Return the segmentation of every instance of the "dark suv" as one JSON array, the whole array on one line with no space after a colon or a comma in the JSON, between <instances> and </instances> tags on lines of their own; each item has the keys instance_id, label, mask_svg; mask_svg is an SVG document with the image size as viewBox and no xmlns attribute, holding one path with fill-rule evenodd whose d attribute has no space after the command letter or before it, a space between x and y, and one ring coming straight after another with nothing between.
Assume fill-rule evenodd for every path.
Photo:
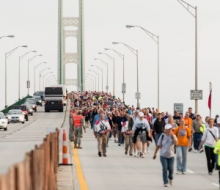
<instances>
[{"instance_id":1,"label":"dark suv","mask_svg":"<svg viewBox=\"0 0 220 190\"><path fill-rule=\"evenodd\" d=\"M25 118L27 122L28 120L28 109L26 105L16 105L12 108L15 109L20 109L24 115Z\"/></svg>"}]
</instances>

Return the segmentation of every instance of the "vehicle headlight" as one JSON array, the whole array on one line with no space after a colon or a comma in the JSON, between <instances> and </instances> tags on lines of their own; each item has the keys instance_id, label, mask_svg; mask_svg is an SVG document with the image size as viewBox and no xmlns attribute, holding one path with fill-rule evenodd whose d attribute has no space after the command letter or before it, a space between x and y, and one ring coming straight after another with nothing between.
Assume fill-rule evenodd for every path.
<instances>
[{"instance_id":1,"label":"vehicle headlight","mask_svg":"<svg viewBox=\"0 0 220 190\"><path fill-rule=\"evenodd\" d=\"M42 101L43 100L39 100L40 104Z\"/></svg>"},{"instance_id":2,"label":"vehicle headlight","mask_svg":"<svg viewBox=\"0 0 220 190\"><path fill-rule=\"evenodd\" d=\"M32 109L28 110L31 112L34 110Z\"/></svg>"},{"instance_id":3,"label":"vehicle headlight","mask_svg":"<svg viewBox=\"0 0 220 190\"><path fill-rule=\"evenodd\" d=\"M35 108L35 105L33 105L32 108Z\"/></svg>"}]
</instances>

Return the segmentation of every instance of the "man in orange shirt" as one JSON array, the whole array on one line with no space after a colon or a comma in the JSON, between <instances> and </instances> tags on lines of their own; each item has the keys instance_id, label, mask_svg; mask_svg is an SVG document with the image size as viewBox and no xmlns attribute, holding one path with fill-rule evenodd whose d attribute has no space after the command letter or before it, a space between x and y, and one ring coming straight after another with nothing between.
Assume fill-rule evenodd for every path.
<instances>
[{"instance_id":1,"label":"man in orange shirt","mask_svg":"<svg viewBox=\"0 0 220 190\"><path fill-rule=\"evenodd\" d=\"M189 153L192 149L192 125L193 121L190 117L190 113L188 112L186 112L184 119L186 127L187 125L189 129L191 134L189 140Z\"/></svg>"},{"instance_id":2,"label":"man in orange shirt","mask_svg":"<svg viewBox=\"0 0 220 190\"><path fill-rule=\"evenodd\" d=\"M187 155L187 150L188 148L189 140L188 140L191 135L190 128L187 126L185 126L185 122L183 118L181 118L180 121L180 126L179 126L174 129L174 133L177 137L178 141L178 147L176 147L177 165L177 174L180 174L181 171L184 175L186 171Z\"/></svg>"}]
</instances>

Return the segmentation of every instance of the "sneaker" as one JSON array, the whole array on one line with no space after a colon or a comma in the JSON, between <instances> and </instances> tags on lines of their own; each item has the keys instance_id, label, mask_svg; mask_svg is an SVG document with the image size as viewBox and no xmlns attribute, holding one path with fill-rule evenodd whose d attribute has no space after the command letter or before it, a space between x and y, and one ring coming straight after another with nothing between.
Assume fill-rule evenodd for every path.
<instances>
[{"instance_id":1,"label":"sneaker","mask_svg":"<svg viewBox=\"0 0 220 190\"><path fill-rule=\"evenodd\" d=\"M209 172L209 175L212 175L212 172Z\"/></svg>"},{"instance_id":2,"label":"sneaker","mask_svg":"<svg viewBox=\"0 0 220 190\"><path fill-rule=\"evenodd\" d=\"M75 146L74 144L74 148L77 148L76 144Z\"/></svg>"},{"instance_id":3,"label":"sneaker","mask_svg":"<svg viewBox=\"0 0 220 190\"><path fill-rule=\"evenodd\" d=\"M175 174L179 175L180 173L180 171L176 171L178 172Z\"/></svg>"},{"instance_id":4,"label":"sneaker","mask_svg":"<svg viewBox=\"0 0 220 190\"><path fill-rule=\"evenodd\" d=\"M134 157L137 157L137 152L134 152Z\"/></svg>"},{"instance_id":5,"label":"sneaker","mask_svg":"<svg viewBox=\"0 0 220 190\"><path fill-rule=\"evenodd\" d=\"M137 153L137 158L141 157L140 156L140 152Z\"/></svg>"},{"instance_id":6,"label":"sneaker","mask_svg":"<svg viewBox=\"0 0 220 190\"><path fill-rule=\"evenodd\" d=\"M127 151L125 151L125 155L127 155Z\"/></svg>"},{"instance_id":7,"label":"sneaker","mask_svg":"<svg viewBox=\"0 0 220 190\"><path fill-rule=\"evenodd\" d=\"M191 152L192 150L192 148L190 148L189 147L188 152Z\"/></svg>"},{"instance_id":8,"label":"sneaker","mask_svg":"<svg viewBox=\"0 0 220 190\"><path fill-rule=\"evenodd\" d=\"M204 150L205 149L202 149L198 152L202 153Z\"/></svg>"},{"instance_id":9,"label":"sneaker","mask_svg":"<svg viewBox=\"0 0 220 190\"><path fill-rule=\"evenodd\" d=\"M121 144L118 144L118 146L121 146Z\"/></svg>"},{"instance_id":10,"label":"sneaker","mask_svg":"<svg viewBox=\"0 0 220 190\"><path fill-rule=\"evenodd\" d=\"M82 147L80 146L76 147L79 149L82 149Z\"/></svg>"},{"instance_id":11,"label":"sneaker","mask_svg":"<svg viewBox=\"0 0 220 190\"><path fill-rule=\"evenodd\" d=\"M173 180L168 181L170 182L170 185L173 185Z\"/></svg>"},{"instance_id":12,"label":"sneaker","mask_svg":"<svg viewBox=\"0 0 220 190\"><path fill-rule=\"evenodd\" d=\"M101 157L101 152L98 152L99 157Z\"/></svg>"},{"instance_id":13,"label":"sneaker","mask_svg":"<svg viewBox=\"0 0 220 190\"><path fill-rule=\"evenodd\" d=\"M194 153L197 153L199 151L195 150L194 149Z\"/></svg>"},{"instance_id":14,"label":"sneaker","mask_svg":"<svg viewBox=\"0 0 220 190\"><path fill-rule=\"evenodd\" d=\"M102 155L105 157L107 157L107 155L105 154Z\"/></svg>"},{"instance_id":15,"label":"sneaker","mask_svg":"<svg viewBox=\"0 0 220 190\"><path fill-rule=\"evenodd\" d=\"M168 184L164 184L164 187L168 187Z\"/></svg>"},{"instance_id":16,"label":"sneaker","mask_svg":"<svg viewBox=\"0 0 220 190\"><path fill-rule=\"evenodd\" d=\"M183 171L182 170L182 174L185 175L187 173Z\"/></svg>"},{"instance_id":17,"label":"sneaker","mask_svg":"<svg viewBox=\"0 0 220 190\"><path fill-rule=\"evenodd\" d=\"M141 158L144 158L144 155L143 152Z\"/></svg>"},{"instance_id":18,"label":"sneaker","mask_svg":"<svg viewBox=\"0 0 220 190\"><path fill-rule=\"evenodd\" d=\"M132 152L131 154L130 152L130 156L133 156Z\"/></svg>"}]
</instances>

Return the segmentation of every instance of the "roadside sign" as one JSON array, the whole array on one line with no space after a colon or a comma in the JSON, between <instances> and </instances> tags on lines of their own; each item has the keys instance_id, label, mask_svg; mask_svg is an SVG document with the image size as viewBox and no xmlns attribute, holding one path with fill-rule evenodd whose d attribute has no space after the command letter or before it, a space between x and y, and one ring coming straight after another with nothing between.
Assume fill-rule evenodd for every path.
<instances>
[{"instance_id":1,"label":"roadside sign","mask_svg":"<svg viewBox=\"0 0 220 190\"><path fill-rule=\"evenodd\" d=\"M201 90L191 90L190 92L190 96L191 100L202 100L203 98L203 91Z\"/></svg>"},{"instance_id":2,"label":"roadside sign","mask_svg":"<svg viewBox=\"0 0 220 190\"><path fill-rule=\"evenodd\" d=\"M174 103L174 111L177 111L179 113L183 113L184 109L183 111L183 103Z\"/></svg>"},{"instance_id":3,"label":"roadside sign","mask_svg":"<svg viewBox=\"0 0 220 190\"><path fill-rule=\"evenodd\" d=\"M30 81L27 81L27 88L30 88Z\"/></svg>"},{"instance_id":4,"label":"roadside sign","mask_svg":"<svg viewBox=\"0 0 220 190\"><path fill-rule=\"evenodd\" d=\"M122 83L122 93L126 93L126 83Z\"/></svg>"},{"instance_id":5,"label":"roadside sign","mask_svg":"<svg viewBox=\"0 0 220 190\"><path fill-rule=\"evenodd\" d=\"M141 93L135 93L135 99L141 99Z\"/></svg>"}]
</instances>

